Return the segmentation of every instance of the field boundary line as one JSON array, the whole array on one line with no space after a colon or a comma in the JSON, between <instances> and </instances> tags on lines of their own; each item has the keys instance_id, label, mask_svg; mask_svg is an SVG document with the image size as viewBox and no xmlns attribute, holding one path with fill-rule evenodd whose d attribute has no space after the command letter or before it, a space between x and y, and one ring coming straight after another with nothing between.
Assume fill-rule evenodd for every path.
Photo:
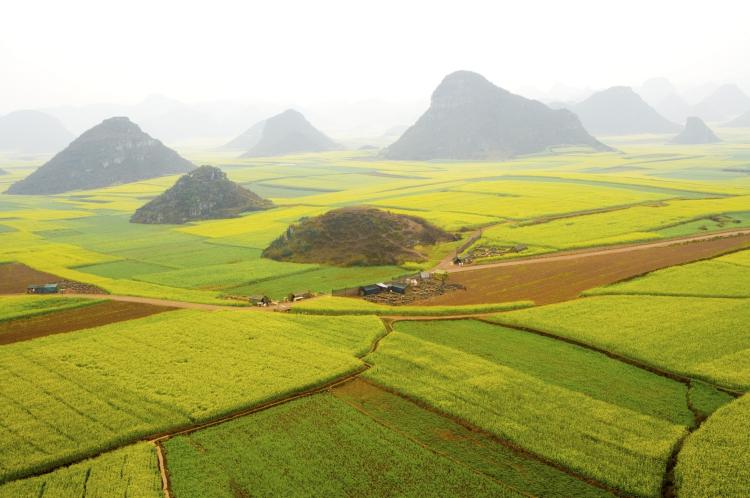
<instances>
[{"instance_id":1,"label":"field boundary line","mask_svg":"<svg viewBox=\"0 0 750 498\"><path fill-rule=\"evenodd\" d=\"M235 419L262 411L299 399L320 393L329 390L354 378L372 367L364 358L377 350L381 340L393 330L389 320L382 319L384 332L379 334L372 342L368 350L356 356L363 364L357 368L317 386L294 393L275 400L268 401L215 419L210 421L177 430L150 436L146 439L153 443L162 443L176 436L185 435L221 424Z\"/></svg>"},{"instance_id":2,"label":"field boundary line","mask_svg":"<svg viewBox=\"0 0 750 498\"><path fill-rule=\"evenodd\" d=\"M657 375L685 384L689 387L692 382L700 382L732 396L737 398L747 393L746 392L720 385L708 380L705 380L674 372L652 365L646 362L581 341L530 327L522 326L490 320L486 316L472 318L478 321L492 325L504 327L541 336L560 341L606 355L610 358L650 372Z\"/></svg>"},{"instance_id":3,"label":"field boundary line","mask_svg":"<svg viewBox=\"0 0 750 498\"><path fill-rule=\"evenodd\" d=\"M172 498L166 455L166 450L163 446L164 442L176 436L188 435L198 431L222 424L236 419L270 409L296 400L330 391L337 386L351 381L372 367L364 358L377 350L381 341L393 331L392 322L387 319L380 319L383 324L384 332L379 334L372 342L367 351L357 357L364 364L359 368L343 376L334 379L322 385L273 401L269 402L196 426L162 435L148 440L156 447L158 464L165 498Z\"/></svg>"},{"instance_id":4,"label":"field boundary line","mask_svg":"<svg viewBox=\"0 0 750 498\"><path fill-rule=\"evenodd\" d=\"M484 473L468 464L462 461L436 449L403 431L393 424L389 424L377 418L365 409L348 400L339 397L334 394L339 400L361 413L377 424L389 430L394 432L422 448L434 454L453 462L453 463L469 470L473 473L489 479L501 486L511 490L529 498L535 498L535 495L530 494L519 489L494 477ZM367 381L360 379L366 383Z\"/></svg>"},{"instance_id":5,"label":"field boundary line","mask_svg":"<svg viewBox=\"0 0 750 498\"><path fill-rule=\"evenodd\" d=\"M336 386L350 381L372 367L364 358L376 351L381 341L393 331L392 322L389 318L380 318L383 328L373 340L367 350L362 353L353 355L363 363L358 367L316 386L291 393L276 399L268 401L198 424L171 431L152 434L137 438L112 447L76 458L59 465L56 465L42 471L33 472L18 478L8 480L0 483L2 485L21 480L45 475L53 472L139 442L150 442L157 447L157 458L163 484L169 486L168 473L166 465L166 451L162 449L159 454L159 447L166 441L176 436L188 434L278 406L295 400L329 391ZM166 498L171 498L170 494L165 494Z\"/></svg>"},{"instance_id":6,"label":"field boundary line","mask_svg":"<svg viewBox=\"0 0 750 498\"><path fill-rule=\"evenodd\" d=\"M583 475L561 464L548 459L525 448L509 440L491 433L455 415L448 414L433 406L421 400L367 378L359 378L359 380L407 401L426 411L447 419L474 433L479 433L487 437L497 444L502 446L525 458L536 461L556 469L576 479L592 486L609 492L619 497L629 496L622 491L592 478ZM439 455L443 454L435 451ZM372 417L375 421L380 423Z\"/></svg>"},{"instance_id":7,"label":"field boundary line","mask_svg":"<svg viewBox=\"0 0 750 498\"><path fill-rule=\"evenodd\" d=\"M703 262L710 262L719 258L745 251L750 250L750 245L741 247L730 248L724 251L711 256L702 257L694 260L668 266L654 270L648 271L622 279L607 285L599 288L604 289L611 286L628 282L642 278L652 273L668 269L681 267ZM589 292L597 288L584 290L579 297L587 297L601 295L611 295L609 294L590 294ZM692 296L684 295L684 297L719 297L723 298L725 296ZM729 265L744 266L725 261L720 263ZM675 297L683 297L683 295L675 295ZM645 295L660 295L651 293Z\"/></svg>"},{"instance_id":8,"label":"field boundary line","mask_svg":"<svg viewBox=\"0 0 750 498\"><path fill-rule=\"evenodd\" d=\"M169 475L168 470L166 466L165 459L166 461L165 454L166 453L160 442L154 442L155 449L157 454L157 461L160 473L162 484L162 490L165 498L172 498Z\"/></svg>"},{"instance_id":9,"label":"field boundary line","mask_svg":"<svg viewBox=\"0 0 750 498\"><path fill-rule=\"evenodd\" d=\"M338 385L346 382L356 377L371 367L364 361L362 366L342 376L337 377L325 383L313 388L304 390L284 397L235 412L210 421L177 430L150 436L147 440L153 443L162 443L174 437L179 436L186 435L246 416L278 406L292 401L324 392Z\"/></svg>"},{"instance_id":10,"label":"field boundary line","mask_svg":"<svg viewBox=\"0 0 750 498\"><path fill-rule=\"evenodd\" d=\"M473 320L495 326L504 327L553 339L606 355L610 358L670 379L688 385L693 382L700 382L736 398L744 395L747 392L718 384L711 381L673 372L650 364L634 358L607 350L591 344L530 327L511 324L506 322L490 320L489 318L498 316L504 312L489 313L435 316L384 316L393 323L404 321L438 321Z\"/></svg>"}]
</instances>

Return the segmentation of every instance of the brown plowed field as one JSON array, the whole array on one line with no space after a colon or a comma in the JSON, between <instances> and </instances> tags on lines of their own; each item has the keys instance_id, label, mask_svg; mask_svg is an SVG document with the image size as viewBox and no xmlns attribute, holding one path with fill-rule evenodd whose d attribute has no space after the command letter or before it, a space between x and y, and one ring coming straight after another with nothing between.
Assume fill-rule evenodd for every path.
<instances>
[{"instance_id":1,"label":"brown plowed field","mask_svg":"<svg viewBox=\"0 0 750 498\"><path fill-rule=\"evenodd\" d=\"M25 265L18 263L8 263L6 264L0 264L0 294L6 294L25 293L29 285L52 283L58 282L62 279L58 276L38 271Z\"/></svg>"},{"instance_id":2,"label":"brown plowed field","mask_svg":"<svg viewBox=\"0 0 750 498\"><path fill-rule=\"evenodd\" d=\"M663 268L709 258L750 246L750 234L744 233L738 235L665 245L641 246L623 249L573 254L563 256L514 261L474 268L466 267L450 273L449 281L463 285L468 289L430 298L413 304L430 305L449 305L476 304L525 300L532 300L539 304L547 304L576 298L584 290L609 284Z\"/></svg>"},{"instance_id":3,"label":"brown plowed field","mask_svg":"<svg viewBox=\"0 0 750 498\"><path fill-rule=\"evenodd\" d=\"M172 308L148 304L114 301L105 301L96 304L30 317L0 322L0 345L23 341L54 334L74 331L147 316L173 309Z\"/></svg>"},{"instance_id":4,"label":"brown plowed field","mask_svg":"<svg viewBox=\"0 0 750 498\"><path fill-rule=\"evenodd\" d=\"M75 291L75 292L91 294L106 294L105 291L93 285L67 280L55 275L39 271L20 263L6 263L0 265L0 294L10 294L25 293L29 285L45 284L50 283L57 283L68 292Z\"/></svg>"}]
</instances>

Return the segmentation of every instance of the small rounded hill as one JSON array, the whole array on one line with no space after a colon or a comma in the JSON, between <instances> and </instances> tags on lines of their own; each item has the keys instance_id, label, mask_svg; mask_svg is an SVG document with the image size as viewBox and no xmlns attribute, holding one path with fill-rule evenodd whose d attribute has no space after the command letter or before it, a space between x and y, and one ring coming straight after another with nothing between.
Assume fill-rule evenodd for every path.
<instances>
[{"instance_id":1,"label":"small rounded hill","mask_svg":"<svg viewBox=\"0 0 750 498\"><path fill-rule=\"evenodd\" d=\"M243 212L262 210L273 207L273 203L229 180L224 172L215 167L204 165L179 178L175 185L137 210L131 218L131 223L160 224L181 224L189 221L235 217Z\"/></svg>"},{"instance_id":2,"label":"small rounded hill","mask_svg":"<svg viewBox=\"0 0 750 498\"><path fill-rule=\"evenodd\" d=\"M455 236L418 217L393 213L368 206L358 206L332 210L320 216L302 219L297 223L289 226L285 233L274 241L263 251L263 256L274 260L307 263L319 263L342 266L398 265L410 261L424 261L427 257L420 251L420 247L455 240Z\"/></svg>"}]
</instances>

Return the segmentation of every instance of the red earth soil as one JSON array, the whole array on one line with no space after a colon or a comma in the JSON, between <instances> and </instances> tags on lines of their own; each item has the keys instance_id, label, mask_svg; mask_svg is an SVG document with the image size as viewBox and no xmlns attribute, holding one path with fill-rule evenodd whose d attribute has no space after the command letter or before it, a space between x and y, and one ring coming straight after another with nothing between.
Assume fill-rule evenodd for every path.
<instances>
[{"instance_id":1,"label":"red earth soil","mask_svg":"<svg viewBox=\"0 0 750 498\"><path fill-rule=\"evenodd\" d=\"M49 273L41 272L20 263L7 263L5 264L0 264L0 294L10 294L25 293L29 285L35 285L51 283L60 283L61 287L81 293L94 294L105 294L105 291L93 285L70 281L65 280L58 276Z\"/></svg>"},{"instance_id":2,"label":"red earth soil","mask_svg":"<svg viewBox=\"0 0 750 498\"><path fill-rule=\"evenodd\" d=\"M644 248L625 252L582 253L576 257L546 261L542 258L507 265L471 268L465 267L458 271L450 273L449 281L465 286L467 290L454 292L420 301L414 304L431 305L451 305L476 304L531 300L539 304L548 304L573 299L579 296L582 291L639 276L655 270L709 258L744 248L750 247L750 234L739 234L734 236Z\"/></svg>"},{"instance_id":3,"label":"red earth soil","mask_svg":"<svg viewBox=\"0 0 750 498\"><path fill-rule=\"evenodd\" d=\"M148 304L114 301L105 301L100 303L29 317L0 322L0 345L8 344L61 333L84 329L117 322L139 318L170 310L173 308Z\"/></svg>"}]
</instances>

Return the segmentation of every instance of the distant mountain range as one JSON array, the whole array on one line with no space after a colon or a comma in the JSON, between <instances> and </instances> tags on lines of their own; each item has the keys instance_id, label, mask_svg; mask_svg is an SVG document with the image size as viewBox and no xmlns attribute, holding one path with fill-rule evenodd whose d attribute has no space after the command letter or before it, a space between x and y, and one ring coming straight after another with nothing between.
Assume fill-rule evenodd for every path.
<instances>
[{"instance_id":1,"label":"distant mountain range","mask_svg":"<svg viewBox=\"0 0 750 498\"><path fill-rule=\"evenodd\" d=\"M750 111L750 97L743 92L737 85L731 84L721 86L711 94L692 108L693 114L711 122L725 121Z\"/></svg>"},{"instance_id":2,"label":"distant mountain range","mask_svg":"<svg viewBox=\"0 0 750 498\"><path fill-rule=\"evenodd\" d=\"M56 117L75 134L79 134L110 116L128 116L146 132L161 139L167 143L209 143L235 136L252 124L292 106L290 102L222 100L189 104L161 95L152 95L140 102L126 105L105 103L76 106L60 106L40 110ZM413 121L425 104L419 101L406 100L398 101L375 99L348 101L342 99L294 106L319 127L351 140L377 137L394 124Z\"/></svg>"},{"instance_id":3,"label":"distant mountain range","mask_svg":"<svg viewBox=\"0 0 750 498\"><path fill-rule=\"evenodd\" d=\"M6 193L35 195L60 193L73 190L97 188L178 173L184 173L195 168L193 164L143 131L126 117L116 117L107 119L84 133L50 160L27 177L12 185Z\"/></svg>"},{"instance_id":4,"label":"distant mountain range","mask_svg":"<svg viewBox=\"0 0 750 498\"><path fill-rule=\"evenodd\" d=\"M191 221L234 217L244 212L268 209L273 207L273 203L259 196L227 178L226 174L218 168L212 166L204 165L179 178L175 185L137 210L131 218L131 223L160 224L181 224Z\"/></svg>"},{"instance_id":5,"label":"distant mountain range","mask_svg":"<svg viewBox=\"0 0 750 498\"><path fill-rule=\"evenodd\" d=\"M57 118L43 112L32 110L20 110L0 117L0 150L27 153L46 153L58 151L70 143L74 137Z\"/></svg>"},{"instance_id":6,"label":"distant mountain range","mask_svg":"<svg viewBox=\"0 0 750 498\"><path fill-rule=\"evenodd\" d=\"M750 110L750 97L735 84L727 84L711 88L709 92L696 103L692 105L680 94L674 85L664 78L657 78L645 82L638 91L648 103L664 116L672 121L683 122L690 116L699 117L705 121L720 122L734 118Z\"/></svg>"},{"instance_id":7,"label":"distant mountain range","mask_svg":"<svg viewBox=\"0 0 750 498\"><path fill-rule=\"evenodd\" d=\"M605 135L618 135L664 133L673 133L680 130L680 126L667 120L641 98L631 87L617 86L596 93L580 103L571 108L578 116L588 131L596 136Z\"/></svg>"},{"instance_id":8,"label":"distant mountain range","mask_svg":"<svg viewBox=\"0 0 750 498\"><path fill-rule=\"evenodd\" d=\"M587 146L599 150L609 149L588 133L574 114L567 110L554 110L539 102L522 97L496 86L479 74L468 71L458 71L446 76L433 93L429 109L394 143L384 150L384 158L398 160L426 160L437 159L460 160L503 159L517 155L540 152L556 146Z\"/></svg>"},{"instance_id":9,"label":"distant mountain range","mask_svg":"<svg viewBox=\"0 0 750 498\"><path fill-rule=\"evenodd\" d=\"M225 146L231 146L246 145L250 147L241 157L255 157L326 151L342 147L317 129L298 111L290 109L256 124Z\"/></svg>"}]
</instances>

